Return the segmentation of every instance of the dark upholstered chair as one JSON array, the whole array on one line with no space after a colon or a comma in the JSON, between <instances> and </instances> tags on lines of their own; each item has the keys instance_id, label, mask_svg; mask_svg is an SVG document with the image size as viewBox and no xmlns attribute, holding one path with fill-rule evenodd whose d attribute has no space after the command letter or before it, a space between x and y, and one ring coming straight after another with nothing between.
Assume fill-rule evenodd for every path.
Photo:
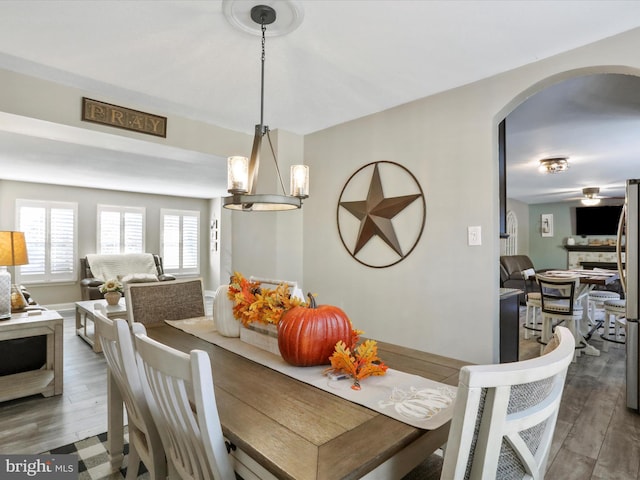
<instances>
[{"instance_id":1,"label":"dark upholstered chair","mask_svg":"<svg viewBox=\"0 0 640 480\"><path fill-rule=\"evenodd\" d=\"M539 270L535 269L531 260L527 255L508 255L504 256L500 256L500 286L506 288L513 288L522 290L524 292L538 292L539 290L534 278L527 280L524 279L522 272L528 270L533 270L537 273L545 272L547 269ZM521 306L526 304L526 297L524 293L519 298ZM525 280L527 283L525 286Z\"/></svg>"}]
</instances>

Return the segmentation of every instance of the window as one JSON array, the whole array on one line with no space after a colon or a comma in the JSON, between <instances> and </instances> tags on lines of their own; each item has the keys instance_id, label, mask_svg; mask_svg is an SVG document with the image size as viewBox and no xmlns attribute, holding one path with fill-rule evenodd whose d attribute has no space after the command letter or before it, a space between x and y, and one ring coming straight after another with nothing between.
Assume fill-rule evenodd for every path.
<instances>
[{"instance_id":1,"label":"window","mask_svg":"<svg viewBox=\"0 0 640 480\"><path fill-rule=\"evenodd\" d=\"M199 222L200 212L161 209L161 244L164 270L168 273L185 274L199 274Z\"/></svg>"},{"instance_id":2,"label":"window","mask_svg":"<svg viewBox=\"0 0 640 480\"><path fill-rule=\"evenodd\" d=\"M131 207L98 205L98 217L97 252L101 254L145 253L145 239L144 235L145 219L145 209L142 207Z\"/></svg>"},{"instance_id":3,"label":"window","mask_svg":"<svg viewBox=\"0 0 640 480\"><path fill-rule=\"evenodd\" d=\"M75 282L77 278L76 269L77 235L77 204L66 202L52 202L17 199L16 204L16 219L17 229L24 232L27 245L29 263L16 268L16 275L19 283L71 282Z\"/></svg>"}]
</instances>

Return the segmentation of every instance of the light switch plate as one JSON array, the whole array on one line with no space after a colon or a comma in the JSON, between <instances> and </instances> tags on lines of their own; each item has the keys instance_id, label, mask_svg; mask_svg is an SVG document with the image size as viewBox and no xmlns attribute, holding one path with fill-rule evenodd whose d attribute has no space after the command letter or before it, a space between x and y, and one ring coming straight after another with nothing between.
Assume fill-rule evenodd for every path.
<instances>
[{"instance_id":1,"label":"light switch plate","mask_svg":"<svg viewBox=\"0 0 640 480\"><path fill-rule=\"evenodd\" d=\"M482 244L481 233L481 226L468 226L468 246L478 246Z\"/></svg>"}]
</instances>

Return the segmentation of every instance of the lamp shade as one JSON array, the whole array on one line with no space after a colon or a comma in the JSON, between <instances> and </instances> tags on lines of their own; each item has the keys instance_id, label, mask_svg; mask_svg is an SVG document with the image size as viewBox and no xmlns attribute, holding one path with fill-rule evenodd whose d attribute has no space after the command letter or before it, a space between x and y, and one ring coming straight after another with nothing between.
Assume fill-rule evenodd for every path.
<instances>
[{"instance_id":1,"label":"lamp shade","mask_svg":"<svg viewBox=\"0 0 640 480\"><path fill-rule=\"evenodd\" d=\"M27 249L24 234L23 232L9 231L0 231L0 266L8 266L23 265L28 263Z\"/></svg>"}]
</instances>

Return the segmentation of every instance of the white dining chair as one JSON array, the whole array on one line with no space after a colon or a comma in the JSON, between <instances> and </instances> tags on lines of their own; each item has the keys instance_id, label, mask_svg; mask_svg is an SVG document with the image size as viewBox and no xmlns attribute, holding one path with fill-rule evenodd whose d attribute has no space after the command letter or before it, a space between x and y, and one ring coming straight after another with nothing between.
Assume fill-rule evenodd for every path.
<instances>
[{"instance_id":1,"label":"white dining chair","mask_svg":"<svg viewBox=\"0 0 640 480\"><path fill-rule=\"evenodd\" d=\"M441 475L441 480L484 479L521 479L542 480L544 476L556 422L567 370L573 356L575 341L570 331L564 327L558 327L544 355L530 360L493 365L466 366L461 369L451 425Z\"/></svg>"},{"instance_id":2,"label":"white dining chair","mask_svg":"<svg viewBox=\"0 0 640 480\"><path fill-rule=\"evenodd\" d=\"M201 350L192 350L188 355L151 339L144 334L138 333L134 336L137 350L137 363L140 375L146 377L147 382L142 385L161 437L169 463L170 476L176 475L183 480L235 480L233 463L224 440L217 409L210 359L207 353Z\"/></svg>"},{"instance_id":3,"label":"white dining chair","mask_svg":"<svg viewBox=\"0 0 640 480\"><path fill-rule=\"evenodd\" d=\"M109 319L100 310L96 310L94 314L97 333L100 337L101 344L110 375L113 377L120 391L127 411L129 439L129 451L127 473L127 479L133 479L137 478L140 462L144 463L152 480L165 480L167 472L166 460L162 443L145 397L139 372L137 368L131 331L126 320L122 319ZM144 333L144 327L140 324L135 324L135 330L139 333Z\"/></svg>"}]
</instances>

